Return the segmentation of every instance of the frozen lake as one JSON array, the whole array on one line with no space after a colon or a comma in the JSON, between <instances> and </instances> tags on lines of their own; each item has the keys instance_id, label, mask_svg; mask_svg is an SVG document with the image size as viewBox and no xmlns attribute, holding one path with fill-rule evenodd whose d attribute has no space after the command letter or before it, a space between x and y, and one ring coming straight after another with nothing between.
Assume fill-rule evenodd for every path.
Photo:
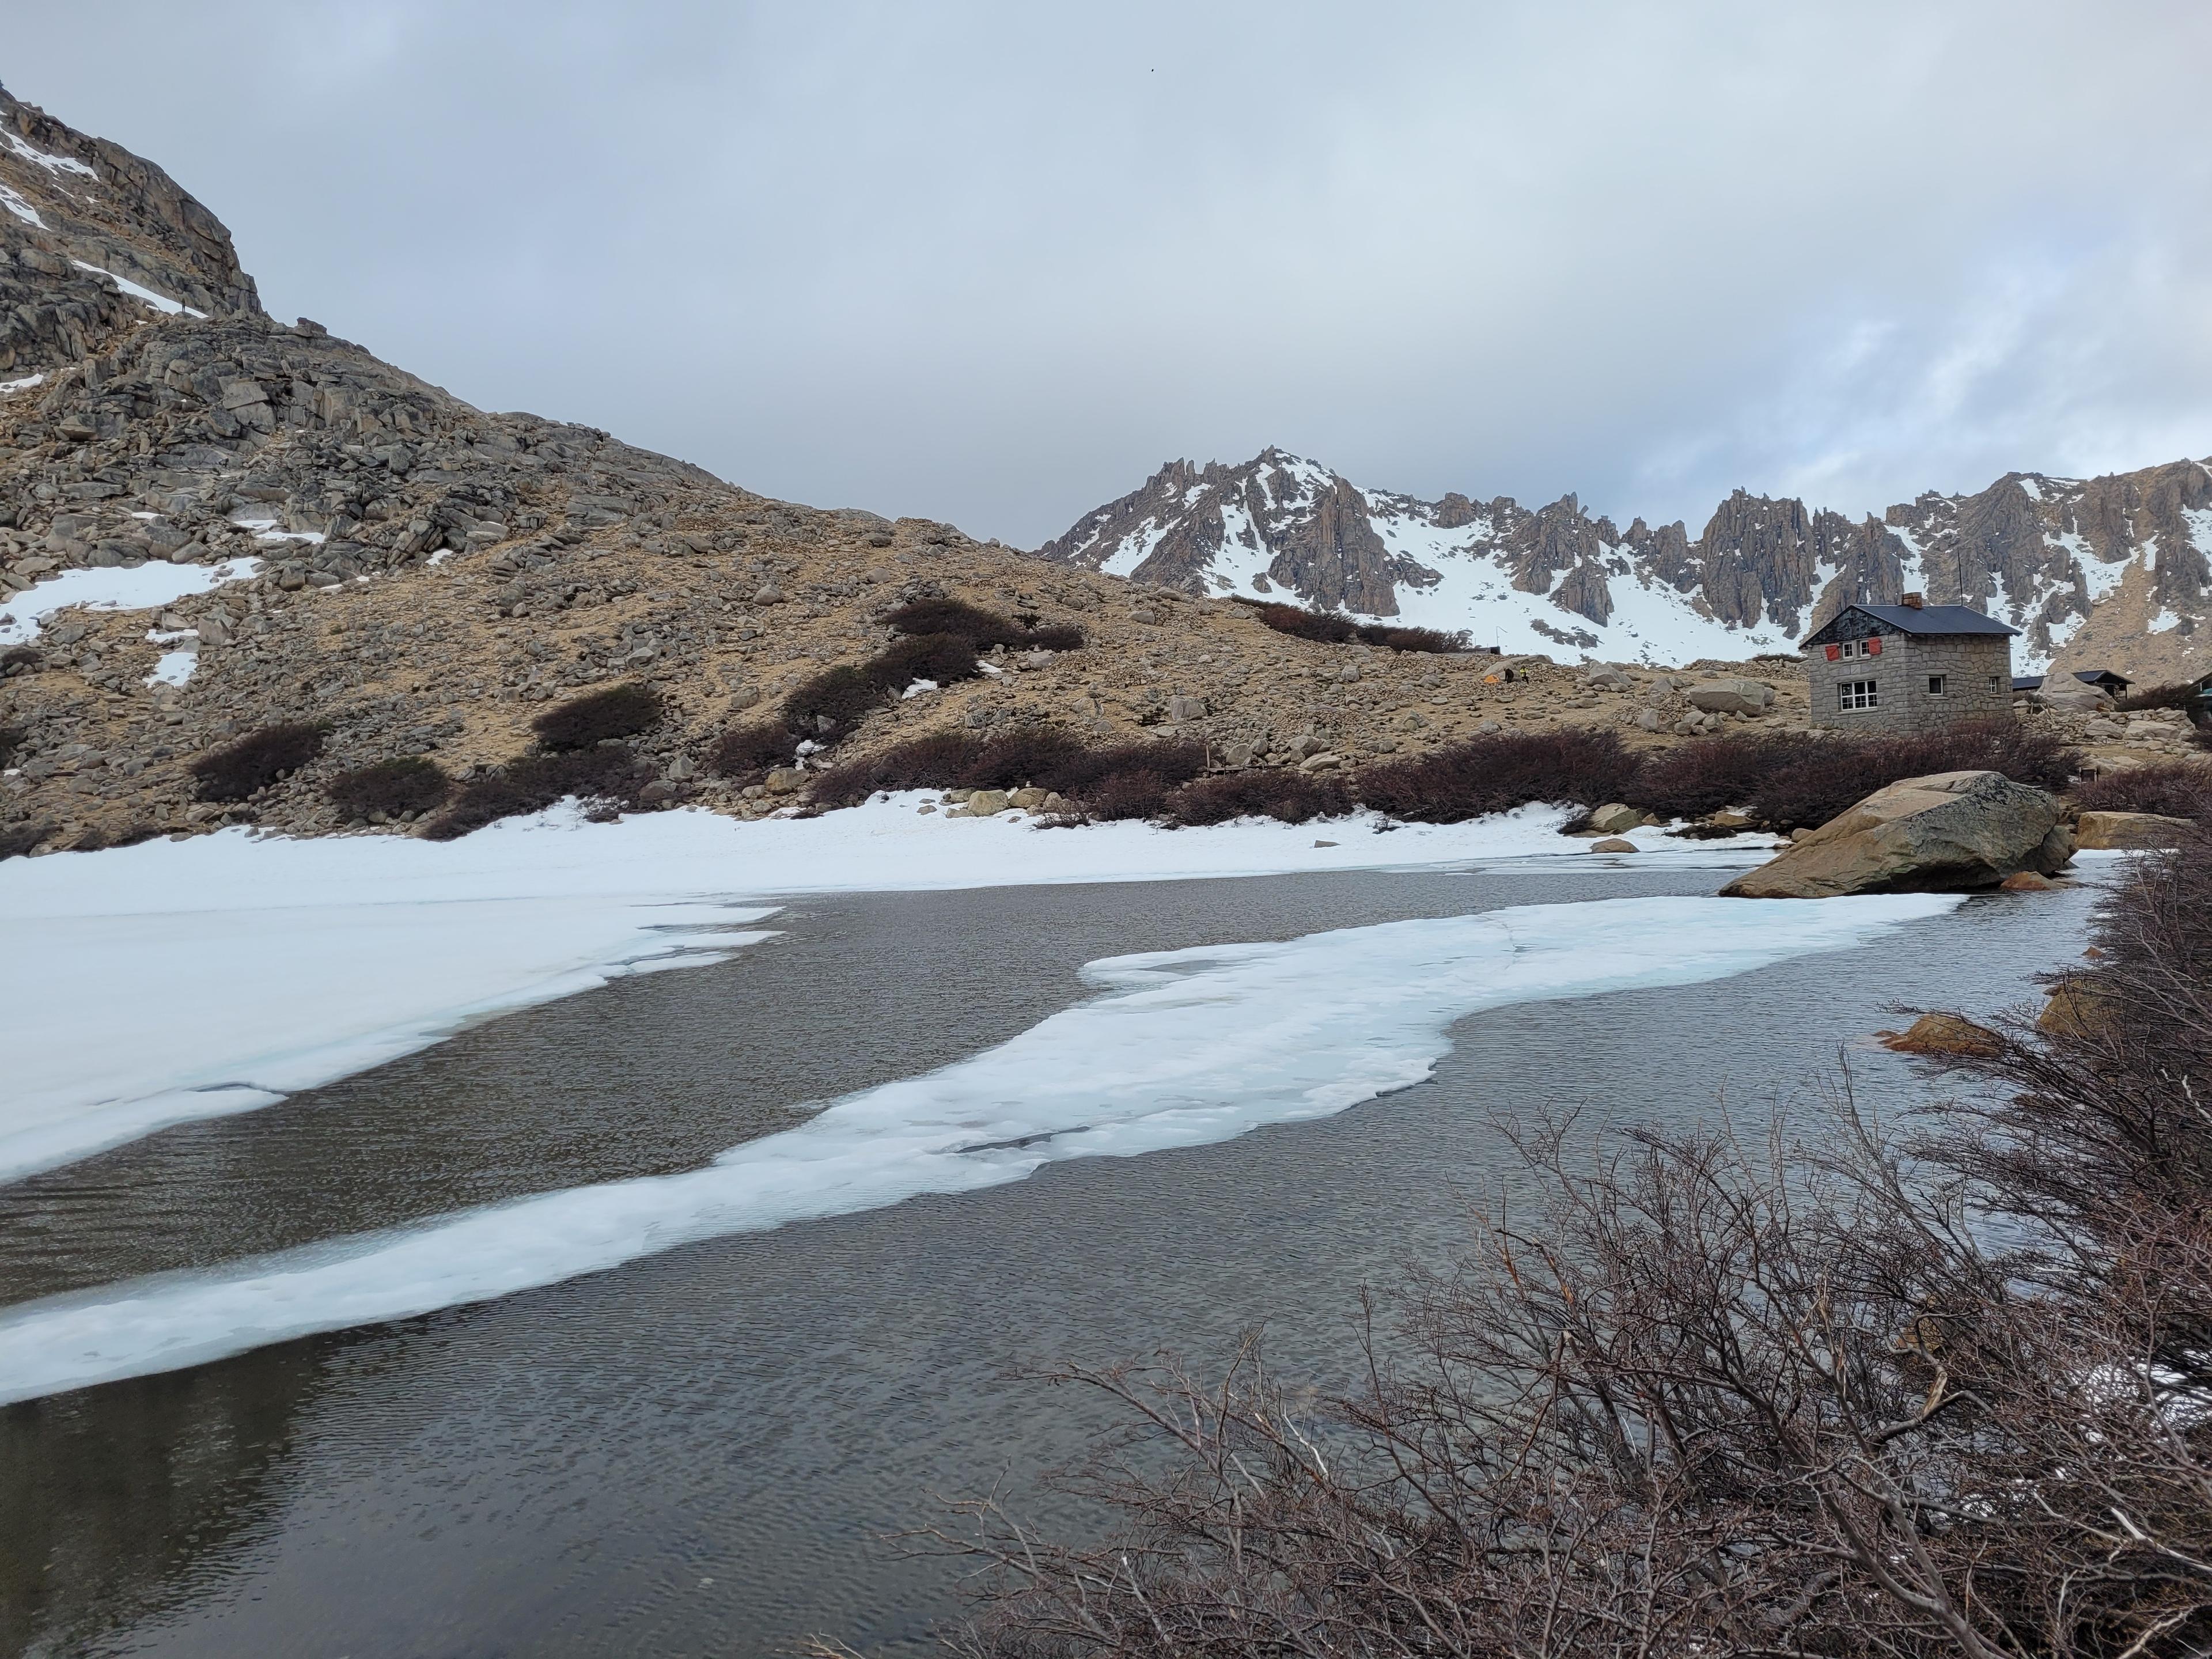
<instances>
[{"instance_id":1,"label":"frozen lake","mask_svg":"<svg viewBox=\"0 0 2212 1659\"><path fill-rule=\"evenodd\" d=\"M2026 1000L2032 975L2077 953L2090 892L1868 902L1867 908L1698 903L1723 878L1701 868L1578 869L1559 864L799 897L757 926L776 932L712 965L629 978L520 1012L256 1110L187 1122L0 1188L0 1380L66 1364L70 1343L107 1343L126 1370L159 1330L248 1350L0 1408L0 1646L33 1654L766 1654L817 1632L865 1647L916 1644L957 1606L943 1564L896 1559L880 1535L931 1518L929 1498L1024 1484L1075 1448L1081 1404L1007 1375L1022 1360L1102 1361L1164 1346L1205 1355L1263 1322L1278 1360L1328 1386L1346 1386L1354 1295L1408 1257L1448 1258L1484 1185L1507 1171L1496 1121L1547 1103L1588 1106L1594 1121L1686 1124L1809 1103L1847 1043L1863 1091L1917 1096L1902 1063L1861 1042L1900 1002L1985 1010ZM287 1300L370 1309L357 1328L283 1340ZM436 1312L373 1316L410 1273Z\"/></svg>"}]
</instances>

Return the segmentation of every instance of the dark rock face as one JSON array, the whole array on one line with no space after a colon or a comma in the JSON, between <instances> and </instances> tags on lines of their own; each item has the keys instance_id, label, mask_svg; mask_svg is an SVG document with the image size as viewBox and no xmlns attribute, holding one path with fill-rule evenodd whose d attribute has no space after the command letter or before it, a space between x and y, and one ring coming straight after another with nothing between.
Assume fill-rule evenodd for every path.
<instances>
[{"instance_id":1,"label":"dark rock face","mask_svg":"<svg viewBox=\"0 0 2212 1659\"><path fill-rule=\"evenodd\" d=\"M0 88L0 376L14 379L97 354L118 336L165 307L130 295L120 284L128 283L204 316L262 315L254 284L240 267L228 231L211 213L158 167L115 144L76 132Z\"/></svg>"},{"instance_id":2,"label":"dark rock face","mask_svg":"<svg viewBox=\"0 0 2212 1659\"><path fill-rule=\"evenodd\" d=\"M1680 521L1654 528L1638 518L1624 532L1570 495L1532 511L1504 496L1483 503L1455 491L1433 502L1359 488L1313 463L1271 449L1240 466L1170 462L1138 490L1088 515L1038 556L1194 592L1282 591L1310 604L1388 617L1444 579L1431 560L1402 550L1409 540L1486 564L1518 592L1543 596L1562 616L1536 630L1556 642L1598 645L1598 636L1571 618L1603 629L1616 615L1624 577L1656 590L1681 615L1759 636L1743 649L1786 647L1855 601L1895 602L1905 590L1983 610L2021 629L2021 659L2040 662L2063 651L2098 605L2127 583L2129 621L2104 629L2093 647L2121 669L2154 657L2172 675L2206 649L2195 637L2212 607L2212 467L2190 459L2089 482L2012 473L1974 495L1929 495L1861 520L1738 489L1720 503L1694 541Z\"/></svg>"}]
</instances>

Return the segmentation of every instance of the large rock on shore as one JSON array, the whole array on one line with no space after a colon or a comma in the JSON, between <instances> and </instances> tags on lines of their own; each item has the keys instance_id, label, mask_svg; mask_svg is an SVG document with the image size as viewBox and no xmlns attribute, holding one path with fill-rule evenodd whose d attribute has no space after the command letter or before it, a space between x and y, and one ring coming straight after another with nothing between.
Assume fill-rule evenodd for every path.
<instances>
[{"instance_id":1,"label":"large rock on shore","mask_svg":"<svg viewBox=\"0 0 2212 1659\"><path fill-rule=\"evenodd\" d=\"M2082 848L2097 850L2169 848L2178 847L2192 825L2188 818L2141 812L2088 811L2080 813L2077 845Z\"/></svg>"},{"instance_id":2,"label":"large rock on shore","mask_svg":"<svg viewBox=\"0 0 2212 1659\"><path fill-rule=\"evenodd\" d=\"M2069 860L2074 845L2052 796L1993 772L1976 769L1902 780L1871 794L1768 863L1724 886L1723 896L1814 898L1889 891L1958 890L1996 886L2018 870L2052 874Z\"/></svg>"}]
</instances>

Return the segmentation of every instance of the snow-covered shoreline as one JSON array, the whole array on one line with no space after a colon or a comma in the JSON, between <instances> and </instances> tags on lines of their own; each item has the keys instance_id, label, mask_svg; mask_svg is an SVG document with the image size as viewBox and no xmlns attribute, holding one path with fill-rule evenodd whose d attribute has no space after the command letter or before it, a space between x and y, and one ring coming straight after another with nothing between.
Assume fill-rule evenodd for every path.
<instances>
[{"instance_id":1,"label":"snow-covered shoreline","mask_svg":"<svg viewBox=\"0 0 2212 1659\"><path fill-rule=\"evenodd\" d=\"M742 823L695 811L653 814L597 825L563 808L444 844L384 835L293 840L234 830L185 841L0 863L0 920L12 943L0 971L9 1090L0 1109L0 1181L72 1161L179 1122L250 1109L425 1047L481 1018L592 988L623 974L714 962L769 935L757 928L781 896L1037 884L1188 879L1510 860L1583 871L1615 862L1557 834L1562 811L1534 807L1462 825L1389 827L1371 817L1297 826L1257 821L1176 832L1136 823L1042 830L1015 817L975 822L919 813L917 793L811 818ZM1647 830L1629 837L1645 850L1620 863L1737 869L1764 856L1766 837L1683 843Z\"/></svg>"}]
</instances>

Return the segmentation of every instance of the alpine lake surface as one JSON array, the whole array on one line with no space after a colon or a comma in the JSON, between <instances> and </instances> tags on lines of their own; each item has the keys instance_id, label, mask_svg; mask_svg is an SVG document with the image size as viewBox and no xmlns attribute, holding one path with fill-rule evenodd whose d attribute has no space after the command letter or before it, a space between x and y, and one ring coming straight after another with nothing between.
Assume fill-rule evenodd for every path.
<instances>
[{"instance_id":1,"label":"alpine lake surface","mask_svg":"<svg viewBox=\"0 0 2212 1659\"><path fill-rule=\"evenodd\" d=\"M789 1653L816 1634L878 1653L921 1653L960 1608L958 1565L896 1541L994 1486L1044 1528L1080 1534L1097 1520L1038 1485L1113 1418L1099 1401L1037 1380L1036 1367L1179 1352L1204 1368L1258 1326L1275 1367L1326 1393L1358 1387L1360 1291L1462 1255L1486 1202L1521 1179L1502 1124L1575 1109L1578 1145L1595 1149L1624 1127L1765 1128L1777 1110L1816 1135L1824 1099L1848 1078L1861 1103L1890 1113L1941 1090L1866 1039L1909 1006L1986 1012L2032 1001L2035 976L2079 956L2095 887L2057 891L1979 896L1859 945L1814 950L1722 977L1495 1006L1460 1019L1427 1080L1336 1111L1197 1144L1048 1163L1022 1178L693 1242L551 1285L0 1407L0 1652L45 1656L283 1654L306 1659ZM593 1183L687 1171L801 1121L800 1109L963 1061L1100 994L1082 966L1100 957L1269 940L1518 906L1713 892L1713 868L1588 869L1549 864L805 898L775 915L775 937L712 966L641 975L474 1027L424 1051L257 1111L185 1125L0 1188L0 1310L136 1279L149 1296L231 1262Z\"/></svg>"}]
</instances>

